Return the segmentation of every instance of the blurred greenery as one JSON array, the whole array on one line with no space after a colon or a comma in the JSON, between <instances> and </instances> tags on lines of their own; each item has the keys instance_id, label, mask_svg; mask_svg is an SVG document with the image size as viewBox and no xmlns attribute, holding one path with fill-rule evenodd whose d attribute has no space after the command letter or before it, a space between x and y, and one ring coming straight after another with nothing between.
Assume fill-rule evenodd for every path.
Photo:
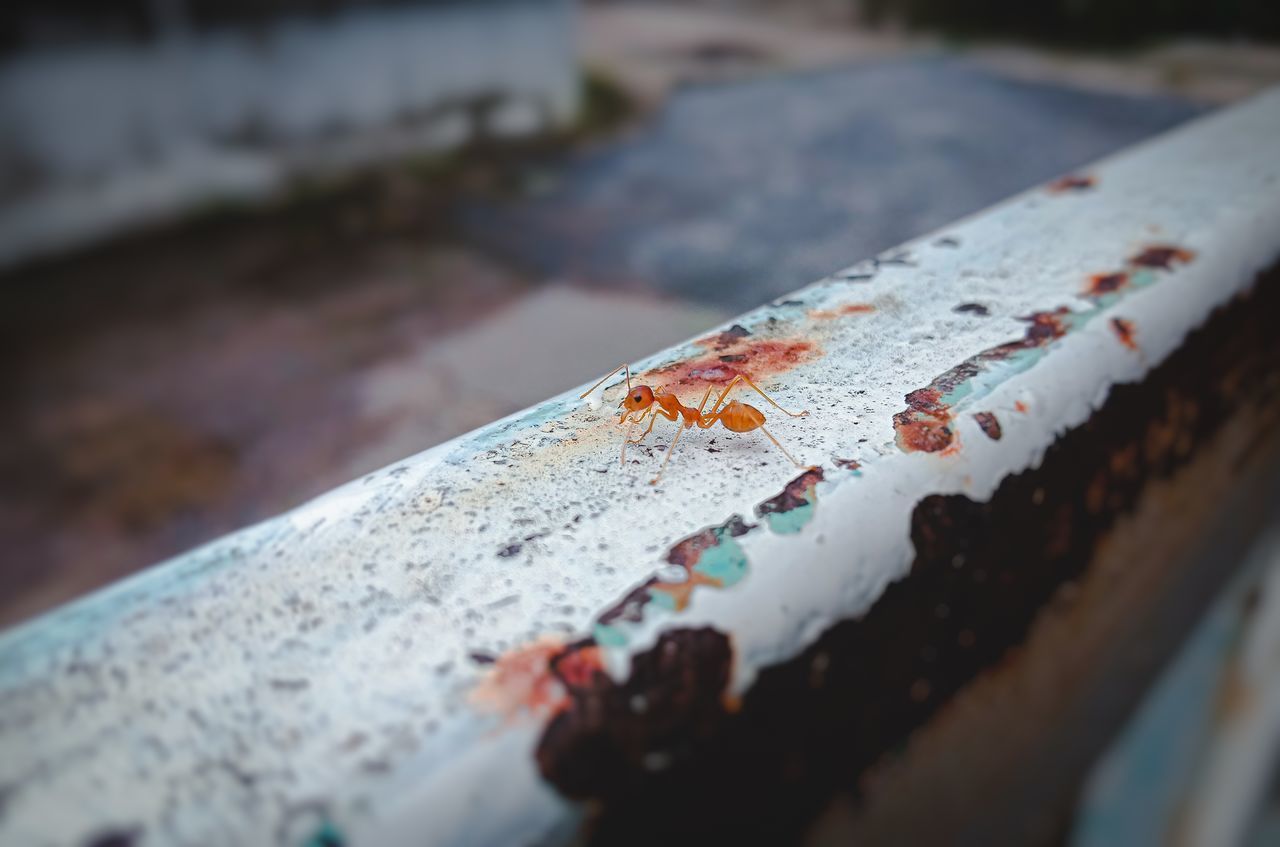
<instances>
[{"instance_id":1,"label":"blurred greenery","mask_svg":"<svg viewBox=\"0 0 1280 847\"><path fill-rule=\"evenodd\" d=\"M861 13L868 22L900 21L910 26L934 28L960 36L1014 36L1052 43L1107 47L1130 45L1168 36L1191 35L1280 40L1280 0L860 0Z\"/></svg>"}]
</instances>

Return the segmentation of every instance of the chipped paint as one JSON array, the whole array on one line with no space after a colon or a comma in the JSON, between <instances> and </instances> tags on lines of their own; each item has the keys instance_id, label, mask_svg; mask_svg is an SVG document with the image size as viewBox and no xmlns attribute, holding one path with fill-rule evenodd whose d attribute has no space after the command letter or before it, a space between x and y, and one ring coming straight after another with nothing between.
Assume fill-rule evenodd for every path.
<instances>
[{"instance_id":1,"label":"chipped paint","mask_svg":"<svg viewBox=\"0 0 1280 847\"><path fill-rule=\"evenodd\" d=\"M1175 263L1189 263L1196 254L1190 250L1164 245L1147 248L1130 259L1128 268L1091 275L1080 296L1092 304L1089 308L1075 310L1065 305L1046 311L1036 312L1020 319L1029 323L1023 337L985 350L938 376L927 386L906 395L907 408L894 416L897 445L905 452L941 453L957 446L957 436L953 422L959 406L966 406L985 397L1001 383L1033 366L1042 359L1048 346L1082 328L1111 307L1134 293L1159 281L1163 277L1152 269L1172 272Z\"/></svg>"},{"instance_id":2,"label":"chipped paint","mask_svg":"<svg viewBox=\"0 0 1280 847\"><path fill-rule=\"evenodd\" d=\"M797 533L812 520L817 500L817 485L825 479L821 468L810 468L789 483L781 494L763 502L756 507L756 515L765 520L771 531L781 534L792 534Z\"/></svg>"},{"instance_id":3,"label":"chipped paint","mask_svg":"<svg viewBox=\"0 0 1280 847\"><path fill-rule=\"evenodd\" d=\"M946 228L951 247L933 234L846 270L683 345L635 363L635 371L682 393L747 373L785 407L812 411L804 422L770 416L769 429L798 457L855 457L860 466L825 468L818 503L797 533L733 521L783 493L798 473L765 439L725 439L683 452L659 491L619 466L616 420L579 402L580 387L337 489L299 508L167 562L0 637L0 785L5 786L0 843L81 843L123 821L161 843L277 843L301 807L319 803L351 844L399 843L427 831L441 844L562 840L582 812L543 780L549 773L573 796L590 796L593 754L646 773L698 752L665 743L749 691L762 668L793 659L831 623L865 615L912 561L911 514L927 496L959 494L981 503L1006 479L1035 465L1062 431L1086 421L1115 385L1140 381L1216 308L1237 296L1276 258L1275 232L1280 231L1280 148L1256 143L1280 126L1280 93L1265 96L1088 169L1107 188L1049 202L1041 187ZM1141 332L1141 357L1116 344L1109 322L1119 304ZM806 311L847 302L854 291L877 310L844 320L814 320ZM941 443L933 456L899 450L902 416ZM969 415L980 410L1001 416L1003 438L992 443ZM1124 272L1127 285L1089 292L1094 275Z\"/></svg>"},{"instance_id":4,"label":"chipped paint","mask_svg":"<svg viewBox=\"0 0 1280 847\"><path fill-rule=\"evenodd\" d=\"M990 439L998 441L1002 436L1002 430L997 416L991 412L980 411L974 413L973 416L982 430Z\"/></svg>"},{"instance_id":5,"label":"chipped paint","mask_svg":"<svg viewBox=\"0 0 1280 847\"><path fill-rule=\"evenodd\" d=\"M1132 350L1138 349L1135 337L1136 333L1136 329L1132 321L1120 317L1116 317L1111 320L1110 324L1116 336L1124 346Z\"/></svg>"},{"instance_id":6,"label":"chipped paint","mask_svg":"<svg viewBox=\"0 0 1280 847\"><path fill-rule=\"evenodd\" d=\"M1145 248L1129 260L1133 265L1164 270L1171 270L1175 264L1186 264L1192 261L1196 256L1195 252L1181 247L1169 245L1154 245Z\"/></svg>"},{"instance_id":7,"label":"chipped paint","mask_svg":"<svg viewBox=\"0 0 1280 847\"><path fill-rule=\"evenodd\" d=\"M1086 191L1095 187L1097 182L1095 176L1084 174L1068 174L1048 184L1047 189L1048 193L1059 194Z\"/></svg>"},{"instance_id":8,"label":"chipped paint","mask_svg":"<svg viewBox=\"0 0 1280 847\"><path fill-rule=\"evenodd\" d=\"M645 619L646 606L667 613L681 612L689 605L694 589L700 586L727 588L739 582L746 573L748 562L744 551L736 539L756 528L738 515L734 515L722 524L706 528L677 542L667 553L665 562L675 567L676 573L655 574L598 617L593 629L595 641L608 646L621 646L628 642L628 624L638 624Z\"/></svg>"}]
</instances>

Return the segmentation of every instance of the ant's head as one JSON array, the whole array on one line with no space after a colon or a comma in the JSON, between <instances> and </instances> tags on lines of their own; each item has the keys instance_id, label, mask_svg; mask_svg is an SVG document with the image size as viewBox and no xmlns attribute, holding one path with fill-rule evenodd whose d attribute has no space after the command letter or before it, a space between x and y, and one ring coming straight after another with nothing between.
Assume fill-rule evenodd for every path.
<instances>
[{"instance_id":1,"label":"ant's head","mask_svg":"<svg viewBox=\"0 0 1280 847\"><path fill-rule=\"evenodd\" d=\"M654 401L654 394L651 388L645 385L637 385L629 388L628 393L619 404L619 409L623 409L623 419L627 414L647 409Z\"/></svg>"}]
</instances>

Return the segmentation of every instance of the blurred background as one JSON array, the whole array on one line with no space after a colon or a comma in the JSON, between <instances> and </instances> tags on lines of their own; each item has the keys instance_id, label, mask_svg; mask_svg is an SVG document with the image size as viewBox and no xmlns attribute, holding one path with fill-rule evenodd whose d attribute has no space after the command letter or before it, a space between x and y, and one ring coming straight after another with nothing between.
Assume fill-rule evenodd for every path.
<instances>
[{"instance_id":1,"label":"blurred background","mask_svg":"<svg viewBox=\"0 0 1280 847\"><path fill-rule=\"evenodd\" d=\"M0 499L0 627L12 624L114 579L539 400L918 234L1280 80L1280 5L1271 0L842 0L647 2L360 0L9 0L0 11Z\"/></svg>"}]
</instances>

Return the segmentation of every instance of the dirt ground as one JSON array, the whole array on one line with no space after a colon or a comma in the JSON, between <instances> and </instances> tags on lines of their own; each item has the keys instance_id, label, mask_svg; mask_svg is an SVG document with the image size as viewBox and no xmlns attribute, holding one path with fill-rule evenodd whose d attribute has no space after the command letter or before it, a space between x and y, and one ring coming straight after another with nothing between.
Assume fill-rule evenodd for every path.
<instances>
[{"instance_id":1,"label":"dirt ground","mask_svg":"<svg viewBox=\"0 0 1280 847\"><path fill-rule=\"evenodd\" d=\"M269 516L375 467L413 453L590 378L595 373L689 336L728 316L728 308L702 305L621 270L559 280L482 247L450 223L452 195L442 203L431 177L392 178L376 192L377 203L355 195L177 226L0 275L7 306L0 316L0 626L11 624L225 532ZM691 83L725 82L889 57L909 57L938 46L925 39L657 6L584 8L581 34L585 63L613 77L655 116L672 92ZM1235 99L1280 78L1275 52L1259 51L1225 62L1220 51L1184 44L1126 59L1050 56L1021 48L974 48L969 54L1011 76L1110 90L1188 94L1207 103ZM535 191L538 166L523 172ZM469 196L465 179L448 189Z\"/></svg>"}]
</instances>

